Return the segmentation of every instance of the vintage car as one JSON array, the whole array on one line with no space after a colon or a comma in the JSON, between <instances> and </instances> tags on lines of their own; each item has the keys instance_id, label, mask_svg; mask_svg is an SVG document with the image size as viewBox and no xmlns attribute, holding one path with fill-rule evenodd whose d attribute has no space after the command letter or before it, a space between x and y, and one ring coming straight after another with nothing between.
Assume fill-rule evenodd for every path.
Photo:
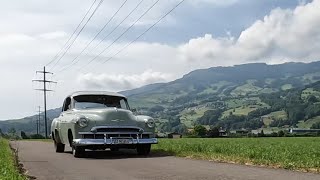
<instances>
[{"instance_id":1,"label":"vintage car","mask_svg":"<svg viewBox=\"0 0 320 180\"><path fill-rule=\"evenodd\" d=\"M155 144L158 142L155 136L155 124L154 119L148 116L135 115L130 108L126 97L120 94L111 92L76 92L68 96L64 101L62 112L59 117L54 119L51 125L51 136L54 142L55 151L59 153L64 152L66 143L71 146L74 157L82 157L84 154L86 149L95 150L104 150L108 148L112 151L116 151L122 148L136 149L138 154L143 155L148 155L151 148L151 144Z\"/></svg>"}]
</instances>

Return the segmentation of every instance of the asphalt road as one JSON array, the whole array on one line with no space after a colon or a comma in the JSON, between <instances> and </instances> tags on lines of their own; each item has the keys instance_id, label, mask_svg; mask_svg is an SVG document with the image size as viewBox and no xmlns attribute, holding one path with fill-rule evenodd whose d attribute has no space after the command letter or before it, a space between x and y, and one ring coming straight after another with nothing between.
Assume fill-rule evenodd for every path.
<instances>
[{"instance_id":1,"label":"asphalt road","mask_svg":"<svg viewBox=\"0 0 320 180\"><path fill-rule=\"evenodd\" d=\"M56 153L54 152L52 143L31 141L18 141L16 142L11 142L12 147L18 148L19 160L23 164L27 174L41 180L74 180L72 179L81 180L123 180L150 179L163 180L180 179L186 180L190 179L225 180L250 180L248 179L257 180L283 180L287 179L294 180L320 180L320 175L316 174L295 172L285 170L256 167L223 163L217 163L206 161L185 159L153 153L149 157L137 156L134 151L122 151L115 153L111 153L110 151L88 152L86 158L77 159L72 156L70 148L66 149L66 153Z\"/></svg>"}]
</instances>

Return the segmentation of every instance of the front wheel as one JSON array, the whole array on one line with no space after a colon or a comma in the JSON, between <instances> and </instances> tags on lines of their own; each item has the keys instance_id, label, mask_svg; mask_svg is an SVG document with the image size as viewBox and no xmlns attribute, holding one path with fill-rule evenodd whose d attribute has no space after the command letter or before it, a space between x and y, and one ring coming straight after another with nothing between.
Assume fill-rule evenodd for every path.
<instances>
[{"instance_id":1,"label":"front wheel","mask_svg":"<svg viewBox=\"0 0 320 180\"><path fill-rule=\"evenodd\" d=\"M117 147L111 147L110 150L112 152L118 152L119 150L119 148Z\"/></svg>"},{"instance_id":2,"label":"front wheel","mask_svg":"<svg viewBox=\"0 0 320 180\"><path fill-rule=\"evenodd\" d=\"M151 148L151 144L144 144L142 145L138 145L137 148L137 153L140 155L148 155L150 152Z\"/></svg>"},{"instance_id":3,"label":"front wheel","mask_svg":"<svg viewBox=\"0 0 320 180\"><path fill-rule=\"evenodd\" d=\"M63 144L58 142L57 143L55 139L54 142L54 147L56 152L59 153L63 153L65 149L65 144Z\"/></svg>"},{"instance_id":4,"label":"front wheel","mask_svg":"<svg viewBox=\"0 0 320 180\"><path fill-rule=\"evenodd\" d=\"M82 147L72 146L72 152L74 157L79 158L83 157L85 153L85 149Z\"/></svg>"}]
</instances>

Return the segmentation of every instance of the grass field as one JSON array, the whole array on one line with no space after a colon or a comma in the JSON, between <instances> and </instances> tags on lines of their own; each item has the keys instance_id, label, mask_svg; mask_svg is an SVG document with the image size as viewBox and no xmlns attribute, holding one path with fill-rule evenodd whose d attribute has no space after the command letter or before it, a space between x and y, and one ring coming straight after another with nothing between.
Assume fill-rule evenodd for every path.
<instances>
[{"instance_id":1,"label":"grass field","mask_svg":"<svg viewBox=\"0 0 320 180\"><path fill-rule=\"evenodd\" d=\"M306 137L302 138L229 138L207 139L196 138L170 139L160 139L159 145L153 145L153 150L164 151L177 156L225 162L231 162L243 164L250 164L274 167L278 167L287 169L309 171L320 173L320 138L316 137Z\"/></svg>"},{"instance_id":2,"label":"grass field","mask_svg":"<svg viewBox=\"0 0 320 180\"><path fill-rule=\"evenodd\" d=\"M9 142L7 140L0 138L0 179L3 180L24 180L26 179L24 176L20 175L16 165L15 164L14 156L9 146Z\"/></svg>"},{"instance_id":3,"label":"grass field","mask_svg":"<svg viewBox=\"0 0 320 180\"><path fill-rule=\"evenodd\" d=\"M181 119L181 123L185 124L188 128L192 128L194 123L199 118L204 115L205 111L209 110L208 109L208 108L203 107L201 108L195 109L194 112L196 114L190 114L190 111L185 110L180 113L181 116L180 121Z\"/></svg>"},{"instance_id":4,"label":"grass field","mask_svg":"<svg viewBox=\"0 0 320 180\"><path fill-rule=\"evenodd\" d=\"M320 116L315 116L317 117L314 117L305 121L301 121L297 124L298 128L309 128L315 123L320 122Z\"/></svg>"}]
</instances>

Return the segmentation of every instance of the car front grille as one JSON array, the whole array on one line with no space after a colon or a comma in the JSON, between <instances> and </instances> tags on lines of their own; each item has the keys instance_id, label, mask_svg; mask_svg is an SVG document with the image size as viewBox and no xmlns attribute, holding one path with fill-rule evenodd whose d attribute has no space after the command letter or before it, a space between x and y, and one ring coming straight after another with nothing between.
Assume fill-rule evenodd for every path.
<instances>
[{"instance_id":1,"label":"car front grille","mask_svg":"<svg viewBox=\"0 0 320 180\"><path fill-rule=\"evenodd\" d=\"M80 133L84 139L95 139L114 138L135 138L133 139L142 138L148 138L151 136L148 134L143 134L143 130L141 128L132 126L96 126L98 127L93 127L91 130L91 132L85 133Z\"/></svg>"},{"instance_id":2,"label":"car front grille","mask_svg":"<svg viewBox=\"0 0 320 180\"><path fill-rule=\"evenodd\" d=\"M149 134L144 134L140 135L138 134L106 134L106 138L116 137L119 138L119 137L124 138L132 138L136 139L137 137L138 136L143 139L149 138ZM104 139L104 134L85 134L81 135L84 136L81 138L86 139Z\"/></svg>"},{"instance_id":3,"label":"car front grille","mask_svg":"<svg viewBox=\"0 0 320 180\"><path fill-rule=\"evenodd\" d=\"M135 128L97 128L97 132L126 132L139 133L139 130L141 129Z\"/></svg>"}]
</instances>

